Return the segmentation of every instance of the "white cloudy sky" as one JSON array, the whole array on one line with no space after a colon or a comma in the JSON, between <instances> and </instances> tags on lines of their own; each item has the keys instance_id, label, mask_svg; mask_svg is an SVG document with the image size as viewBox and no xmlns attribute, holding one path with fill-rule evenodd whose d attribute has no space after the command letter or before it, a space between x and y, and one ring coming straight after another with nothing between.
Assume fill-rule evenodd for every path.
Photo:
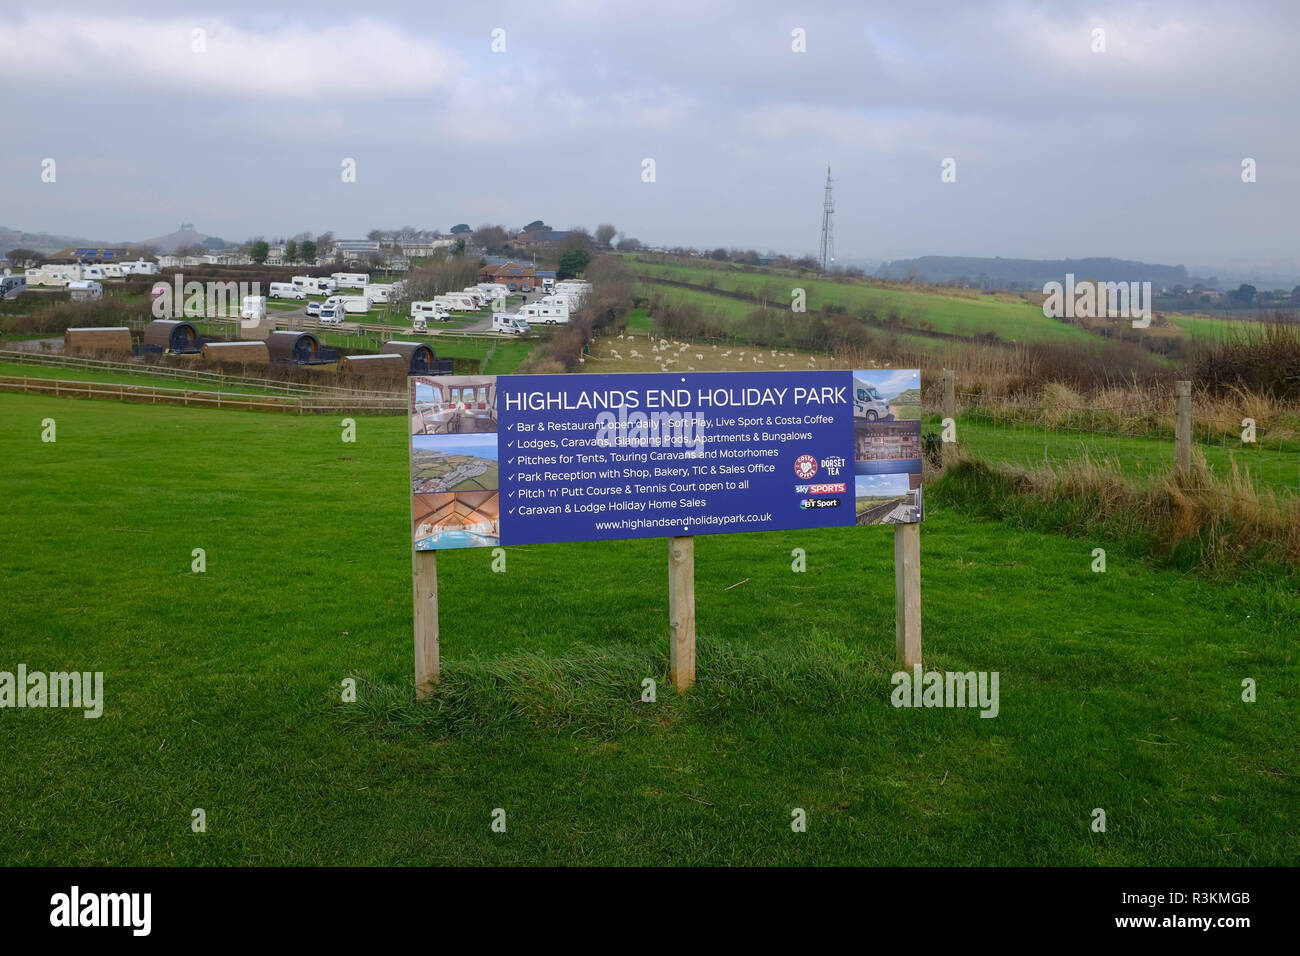
<instances>
[{"instance_id":1,"label":"white cloudy sky","mask_svg":"<svg viewBox=\"0 0 1300 956\"><path fill-rule=\"evenodd\" d=\"M1189 265L1290 263L1300 176L1296 107L1300 99L1300 3L931 1L802 4L749 0L654 0L646 3L558 0L487 4L313 2L282 7L236 0L218 5L151 2L11 3L0 31L0 86L7 119L0 143L1 225L119 241L170 232L182 221L230 240L331 229L342 238L380 227L547 221L558 228L607 221L648 242L816 252L826 163L837 178L836 238L840 260L935 254L1042 257L1110 255ZM1242 158L1258 160L1258 183L1241 183ZM356 158L357 183L340 182L342 158ZM944 157L957 160L957 183L939 182ZM44 157L57 160L57 183L40 183ZM791 52L793 29L806 30L807 53ZM1106 30L1106 53L1091 52L1093 28ZM656 161L657 182L640 181L645 157ZM506 52L491 52L493 28L505 29ZM206 30L206 53L192 50L192 30Z\"/></svg>"}]
</instances>

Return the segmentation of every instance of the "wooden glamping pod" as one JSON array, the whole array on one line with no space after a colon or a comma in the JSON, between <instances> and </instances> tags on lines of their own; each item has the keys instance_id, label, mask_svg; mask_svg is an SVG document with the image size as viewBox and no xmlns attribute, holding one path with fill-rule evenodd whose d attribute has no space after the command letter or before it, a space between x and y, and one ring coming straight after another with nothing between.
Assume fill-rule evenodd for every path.
<instances>
[{"instance_id":1,"label":"wooden glamping pod","mask_svg":"<svg viewBox=\"0 0 1300 956\"><path fill-rule=\"evenodd\" d=\"M397 354L403 357L407 362L406 370L408 374L426 374L434 371L436 358L433 349L426 344L413 342L397 341L389 341L383 345L383 352L387 354Z\"/></svg>"},{"instance_id":2,"label":"wooden glamping pod","mask_svg":"<svg viewBox=\"0 0 1300 956\"><path fill-rule=\"evenodd\" d=\"M195 325L184 321L159 319L151 322L145 329L143 341L147 351L160 351L166 354L193 354L200 351L201 344Z\"/></svg>"},{"instance_id":3,"label":"wooden glamping pod","mask_svg":"<svg viewBox=\"0 0 1300 956\"><path fill-rule=\"evenodd\" d=\"M407 375L407 359L398 354L369 354L365 355L352 355L342 357L339 364L341 372L364 376L375 376L393 378L400 378Z\"/></svg>"},{"instance_id":4,"label":"wooden glamping pod","mask_svg":"<svg viewBox=\"0 0 1300 956\"><path fill-rule=\"evenodd\" d=\"M312 333L293 331L275 331L266 338L265 344L272 362L294 364L320 364L322 360L322 350L318 339Z\"/></svg>"},{"instance_id":5,"label":"wooden glamping pod","mask_svg":"<svg viewBox=\"0 0 1300 956\"><path fill-rule=\"evenodd\" d=\"M101 327L99 328L68 328L65 333L65 353L70 355L85 354L112 354L127 358L132 357L131 329L124 327Z\"/></svg>"},{"instance_id":6,"label":"wooden glamping pod","mask_svg":"<svg viewBox=\"0 0 1300 956\"><path fill-rule=\"evenodd\" d=\"M224 364L250 364L265 365L269 364L269 354L265 342L250 342L234 341L232 342L208 342L202 348L203 359Z\"/></svg>"}]
</instances>

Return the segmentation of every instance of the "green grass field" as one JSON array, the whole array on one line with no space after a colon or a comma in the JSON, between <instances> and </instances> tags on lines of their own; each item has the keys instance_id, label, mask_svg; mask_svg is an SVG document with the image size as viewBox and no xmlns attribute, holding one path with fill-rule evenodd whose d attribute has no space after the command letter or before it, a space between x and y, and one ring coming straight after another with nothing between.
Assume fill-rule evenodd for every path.
<instances>
[{"instance_id":1,"label":"green grass field","mask_svg":"<svg viewBox=\"0 0 1300 956\"><path fill-rule=\"evenodd\" d=\"M774 272L750 273L698 266L628 261L627 265L633 274L703 285L714 281L716 289L758 295L766 290L778 307L789 307L793 287L805 288L810 311L838 304L855 313L870 305L883 320L893 308L909 324L968 337L992 331L1005 341L1029 342L1096 341L1086 330L1045 317L1040 309L1011 294L950 296L880 287L852 281L839 282L804 276L782 275ZM688 301L707 302L730 315L745 316L758 304L693 290L675 289L671 291L699 297Z\"/></svg>"},{"instance_id":2,"label":"green grass field","mask_svg":"<svg viewBox=\"0 0 1300 956\"><path fill-rule=\"evenodd\" d=\"M887 528L702 536L696 541L699 685L680 697L667 684L666 546L663 539L508 548L506 573L492 573L489 550L443 551L438 560L444 681L426 705L412 702L406 419L357 417L356 443L343 444L338 420L0 395L0 435L6 454L0 509L0 560L8 597L0 611L4 669L104 671L106 708L98 721L64 710L0 710L0 862L7 864L808 864L1291 864L1300 852L1296 807L1300 599L1291 577L1252 575L1224 584L1157 567L1115 547L1105 575L1090 572L1092 541L1031 533L944 508L941 483L928 490L922 561L927 668L1000 672L1000 714L890 707L894 631L892 538ZM644 677L659 679L658 703L639 703ZM1258 702L1241 702L1242 678L1258 680ZM808 811L807 833L791 832L792 809ZM358 679L358 702L340 701L344 679ZM190 832L192 809L206 810L207 833ZM807 572L791 572L793 547L807 550ZM40 441L43 418L57 421L57 443ZM1089 830L1095 807L1107 811L1107 833ZM507 833L490 830L493 809L507 811ZM194 548L206 551L206 572L191 572Z\"/></svg>"}]
</instances>

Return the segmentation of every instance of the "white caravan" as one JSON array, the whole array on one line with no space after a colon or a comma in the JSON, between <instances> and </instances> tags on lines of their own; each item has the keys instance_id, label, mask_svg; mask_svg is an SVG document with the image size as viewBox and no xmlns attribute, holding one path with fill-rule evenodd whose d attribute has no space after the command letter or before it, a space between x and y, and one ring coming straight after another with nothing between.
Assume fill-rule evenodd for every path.
<instances>
[{"instance_id":1,"label":"white caravan","mask_svg":"<svg viewBox=\"0 0 1300 956\"><path fill-rule=\"evenodd\" d=\"M573 293L554 293L549 295L544 296L538 300L538 304L553 305L563 306L571 311L575 311L581 306L581 297Z\"/></svg>"},{"instance_id":2,"label":"white caravan","mask_svg":"<svg viewBox=\"0 0 1300 956\"><path fill-rule=\"evenodd\" d=\"M339 272L331 274L331 278L337 287L343 287L364 289L369 284L370 278L369 274Z\"/></svg>"},{"instance_id":3,"label":"white caravan","mask_svg":"<svg viewBox=\"0 0 1300 956\"><path fill-rule=\"evenodd\" d=\"M267 314L266 297L262 296L245 296L242 303L241 314L241 319L255 319L259 321L265 319Z\"/></svg>"},{"instance_id":4,"label":"white caravan","mask_svg":"<svg viewBox=\"0 0 1300 956\"><path fill-rule=\"evenodd\" d=\"M399 292L394 284L367 284L363 289L363 295L375 303L388 303L391 297Z\"/></svg>"},{"instance_id":5,"label":"white caravan","mask_svg":"<svg viewBox=\"0 0 1300 956\"><path fill-rule=\"evenodd\" d=\"M489 301L501 296L509 296L509 291L506 285L499 283L480 283L475 287L482 291Z\"/></svg>"},{"instance_id":6,"label":"white caravan","mask_svg":"<svg viewBox=\"0 0 1300 956\"><path fill-rule=\"evenodd\" d=\"M105 270L105 266L96 264L82 266L82 272L80 278L84 280L92 280L101 281L107 278Z\"/></svg>"},{"instance_id":7,"label":"white caravan","mask_svg":"<svg viewBox=\"0 0 1300 956\"><path fill-rule=\"evenodd\" d=\"M106 263L103 267L104 274L106 278L122 278L124 275L123 265L119 263Z\"/></svg>"},{"instance_id":8,"label":"white caravan","mask_svg":"<svg viewBox=\"0 0 1300 956\"><path fill-rule=\"evenodd\" d=\"M98 300L102 298L102 286L100 282L92 280L73 280L68 283L67 287L71 294L71 300L76 301Z\"/></svg>"},{"instance_id":9,"label":"white caravan","mask_svg":"<svg viewBox=\"0 0 1300 956\"><path fill-rule=\"evenodd\" d=\"M269 287L269 297L273 299L292 299L305 300L308 296L308 292L304 289L292 283L282 283L272 282Z\"/></svg>"},{"instance_id":10,"label":"white caravan","mask_svg":"<svg viewBox=\"0 0 1300 956\"><path fill-rule=\"evenodd\" d=\"M333 278L322 278L302 276L293 276L292 284L307 293L329 295L336 293L337 285Z\"/></svg>"},{"instance_id":11,"label":"white caravan","mask_svg":"<svg viewBox=\"0 0 1300 956\"><path fill-rule=\"evenodd\" d=\"M434 297L433 302L450 312L474 311L476 308L469 297L461 294L448 294Z\"/></svg>"},{"instance_id":12,"label":"white caravan","mask_svg":"<svg viewBox=\"0 0 1300 956\"><path fill-rule=\"evenodd\" d=\"M502 313L493 313L492 332L521 335L530 332L530 327L527 321L519 315L514 315Z\"/></svg>"},{"instance_id":13,"label":"white caravan","mask_svg":"<svg viewBox=\"0 0 1300 956\"><path fill-rule=\"evenodd\" d=\"M341 306L346 313L357 314L369 313L372 303L371 299L365 296L351 296L335 295L326 299L322 309L322 316L324 307L331 305Z\"/></svg>"},{"instance_id":14,"label":"white caravan","mask_svg":"<svg viewBox=\"0 0 1300 956\"><path fill-rule=\"evenodd\" d=\"M518 315L535 324L561 324L570 322L570 314L567 305L535 303L521 307Z\"/></svg>"},{"instance_id":15,"label":"white caravan","mask_svg":"<svg viewBox=\"0 0 1300 956\"><path fill-rule=\"evenodd\" d=\"M125 262L120 264L124 275L128 274L143 275L159 275L160 269L157 263L145 261L143 259L133 262Z\"/></svg>"}]
</instances>

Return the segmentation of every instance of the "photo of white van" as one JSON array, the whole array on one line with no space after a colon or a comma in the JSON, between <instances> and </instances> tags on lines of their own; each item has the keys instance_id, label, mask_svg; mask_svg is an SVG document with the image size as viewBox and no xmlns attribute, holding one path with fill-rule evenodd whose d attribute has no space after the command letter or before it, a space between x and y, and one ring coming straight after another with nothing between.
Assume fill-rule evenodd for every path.
<instances>
[{"instance_id":1,"label":"photo of white van","mask_svg":"<svg viewBox=\"0 0 1300 956\"><path fill-rule=\"evenodd\" d=\"M863 418L870 421L892 417L890 403L881 394L871 382L855 376L853 380L853 394L854 418Z\"/></svg>"}]
</instances>

